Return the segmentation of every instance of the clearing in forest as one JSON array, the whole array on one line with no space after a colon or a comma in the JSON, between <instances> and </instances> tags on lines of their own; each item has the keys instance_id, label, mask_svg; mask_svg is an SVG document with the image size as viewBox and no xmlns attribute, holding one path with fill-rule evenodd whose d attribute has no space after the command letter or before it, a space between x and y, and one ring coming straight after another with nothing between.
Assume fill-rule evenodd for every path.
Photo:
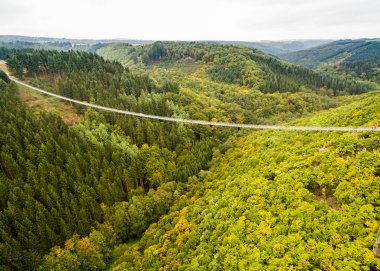
<instances>
[{"instance_id":1,"label":"clearing in forest","mask_svg":"<svg viewBox=\"0 0 380 271\"><path fill-rule=\"evenodd\" d=\"M81 121L82 117L77 114L75 108L63 102L53 98L47 97L28 88L28 87L18 84L19 94L20 100L24 102L37 113L44 112L50 112L59 114L65 123L70 126ZM9 71L5 61L0 60L0 69L8 73L9 75Z\"/></svg>"},{"instance_id":2,"label":"clearing in forest","mask_svg":"<svg viewBox=\"0 0 380 271\"><path fill-rule=\"evenodd\" d=\"M37 113L45 111L46 112L50 112L59 114L65 123L70 126L81 121L82 117L77 114L75 108L63 102L53 98L44 96L44 95L36 92L22 85L18 84L19 91L19 95L20 99L24 102Z\"/></svg>"}]
</instances>

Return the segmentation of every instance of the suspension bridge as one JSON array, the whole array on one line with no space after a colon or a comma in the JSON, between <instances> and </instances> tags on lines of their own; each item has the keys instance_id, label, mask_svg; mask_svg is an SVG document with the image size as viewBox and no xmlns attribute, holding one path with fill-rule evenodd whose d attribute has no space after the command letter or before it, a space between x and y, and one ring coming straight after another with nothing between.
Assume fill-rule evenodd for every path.
<instances>
[{"instance_id":1,"label":"suspension bridge","mask_svg":"<svg viewBox=\"0 0 380 271\"><path fill-rule=\"evenodd\" d=\"M82 101L77 100L70 98L46 91L42 89L32 86L21 81L13 77L8 75L13 81L19 84L29 88L46 95L62 100L92 108L100 110L105 111L131 116L148 119L171 122L198 125L211 126L224 127L248 129L273 130L282 130L305 131L330 131L353 132L366 132L364 131L380 132L380 127L357 127L313 126L297 126L275 125L246 124L235 123L217 122L198 120L177 118L153 115L117 109L98 105Z\"/></svg>"}]
</instances>

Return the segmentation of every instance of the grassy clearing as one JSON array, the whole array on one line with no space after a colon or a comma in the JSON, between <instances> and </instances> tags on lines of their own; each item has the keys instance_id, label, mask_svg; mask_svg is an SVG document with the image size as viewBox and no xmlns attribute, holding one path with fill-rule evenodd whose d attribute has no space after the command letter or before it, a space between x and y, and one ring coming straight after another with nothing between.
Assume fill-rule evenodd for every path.
<instances>
[{"instance_id":1,"label":"grassy clearing","mask_svg":"<svg viewBox=\"0 0 380 271\"><path fill-rule=\"evenodd\" d=\"M202 64L191 59L182 59L184 60L179 60L172 63L161 63L157 62L150 65L151 69L154 69L158 67L165 69L172 69L178 71L180 71L186 75L190 75L196 72L204 66Z\"/></svg>"},{"instance_id":2,"label":"grassy clearing","mask_svg":"<svg viewBox=\"0 0 380 271\"><path fill-rule=\"evenodd\" d=\"M20 99L24 102L38 114L43 111L55 113L60 115L64 122L70 126L81 121L82 117L77 114L75 108L71 106L52 97L47 97L42 94L38 93L34 91L29 88L19 84L19 95Z\"/></svg>"},{"instance_id":3,"label":"grassy clearing","mask_svg":"<svg viewBox=\"0 0 380 271\"><path fill-rule=\"evenodd\" d=\"M9 73L9 71L5 61L4 60L0 60L0 70L2 70Z\"/></svg>"},{"instance_id":4,"label":"grassy clearing","mask_svg":"<svg viewBox=\"0 0 380 271\"><path fill-rule=\"evenodd\" d=\"M53 98L45 96L32 90L29 88L22 85L18 85L19 89L19 95L20 99L24 102L38 114L43 111L55 113L60 115L64 122L70 126L81 121L82 117L77 114L75 108L65 103ZM9 71L5 61L0 60L0 70L2 70L9 73Z\"/></svg>"},{"instance_id":5,"label":"grassy clearing","mask_svg":"<svg viewBox=\"0 0 380 271\"><path fill-rule=\"evenodd\" d=\"M178 69L187 75L190 75L194 73L200 69L201 67L202 69L202 64L199 63L195 61L188 59L184 60L178 61L173 65L173 68L177 68Z\"/></svg>"}]
</instances>

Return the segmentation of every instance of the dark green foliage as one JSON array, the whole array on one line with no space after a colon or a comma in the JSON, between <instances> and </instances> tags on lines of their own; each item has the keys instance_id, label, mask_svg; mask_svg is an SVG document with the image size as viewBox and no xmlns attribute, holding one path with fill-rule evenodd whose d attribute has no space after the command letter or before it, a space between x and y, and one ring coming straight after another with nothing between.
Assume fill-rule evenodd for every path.
<instances>
[{"instance_id":1,"label":"dark green foliage","mask_svg":"<svg viewBox=\"0 0 380 271\"><path fill-rule=\"evenodd\" d=\"M255 64L255 63L250 62L248 58L243 55L239 54L230 54L226 56L220 56L213 60L213 64L208 70L209 74L213 80L220 81L232 84L238 84L242 86L253 87L260 86L262 76L261 72Z\"/></svg>"},{"instance_id":2,"label":"dark green foliage","mask_svg":"<svg viewBox=\"0 0 380 271\"><path fill-rule=\"evenodd\" d=\"M213 142L210 140L205 140L196 144L188 155L184 155L180 158L176 169L173 173L173 180L180 182L187 182L188 178L196 175L202 170L207 170L209 166L208 163L211 160L212 156L213 147L215 147L218 145L217 142Z\"/></svg>"},{"instance_id":3,"label":"dark green foliage","mask_svg":"<svg viewBox=\"0 0 380 271\"><path fill-rule=\"evenodd\" d=\"M298 244L304 245L303 238L291 235L287 216L302 219L306 207L312 206L316 212L306 219L324 225L326 208L316 203L307 189L330 195L338 186L327 165L334 163L335 153L324 164L317 160L310 165L323 165L322 180L311 171L297 171L309 157L308 149L316 149L325 138L318 138L318 144L310 145L311 139L301 134L278 137L276 133L255 133L243 141L229 141L218 150L217 146L239 132L235 129L224 129L167 123L94 111L77 106L85 121L70 128L56 115L41 113L37 116L18 100L16 84L0 82L0 121L6 125L0 125L0 269L36 269L41 262L41 256L52 250L43 260L42 270L97 270L111 268L138 270L167 268L210 269L239 269L233 255L256 256L239 264L263 269L268 266L290 268L290 263L305 267L305 255L293 250ZM303 68L286 64L255 50L233 46L221 46L192 43L160 43L141 47L123 46L135 64L144 66L142 70L131 69L93 54L73 51L21 50L5 52L9 66L15 75L31 80L32 84L68 97L110 107L149 114L216 121L251 122L281 122L309 112L330 108L359 97L332 98L309 91L322 87L324 94L333 94L331 88L341 95L361 85L331 76L324 76ZM202 64L199 71L188 76L158 67L164 65L176 67L180 63ZM363 221L372 223L372 208L367 206L362 213L368 219L355 222L356 230L351 235L367 245L368 239L362 240ZM309 227L317 232L309 234L321 241L323 248L330 237L324 226ZM337 153L348 155L363 150L345 141L343 147L337 146ZM325 255L332 254L329 246L327 254L309 254L318 259L310 266L326 269ZM283 240L292 252L282 261L272 256L284 253L277 245ZM376 139L358 144L369 152L376 148ZM352 196L343 193L336 198L342 203L352 204ZM365 192L369 204L377 204L375 193ZM279 226L272 242L267 239L273 229L268 226ZM145 231L144 237L135 244L122 244L140 238ZM346 115L349 125L355 112ZM375 261L368 256L368 265L374 266ZM366 114L367 119L375 118L372 106L372 114ZM362 262L361 244L357 260ZM367 164L372 169L377 170L378 164ZM295 233L304 230L296 225ZM375 186L372 175L366 175ZM301 208L293 214L293 206ZM252 225L247 231L242 225ZM263 94L275 91L284 93ZM148 66L140 64L145 59ZM288 215L280 216L281 210ZM368 158L364 153L363 163Z\"/></svg>"},{"instance_id":4,"label":"dark green foliage","mask_svg":"<svg viewBox=\"0 0 380 271\"><path fill-rule=\"evenodd\" d=\"M17 51L14 49L10 49L5 47L1 47L0 45L0 58L1 60L5 60L9 58L10 56L11 55L15 53Z\"/></svg>"},{"instance_id":5,"label":"dark green foliage","mask_svg":"<svg viewBox=\"0 0 380 271\"><path fill-rule=\"evenodd\" d=\"M45 256L41 270L100 270L105 268L110 260L116 255L112 253L111 245L116 245L133 237L139 237L152 222L154 222L168 211L173 201L177 199L179 194L182 193L182 186L174 183L166 183L159 187L156 191L151 190L145 195L136 195L128 202L121 202L117 203L112 207L106 210L106 218L107 222L101 225L87 237L81 238L76 235L66 241L64 247L54 247L50 253Z\"/></svg>"},{"instance_id":6,"label":"dark green foliage","mask_svg":"<svg viewBox=\"0 0 380 271\"><path fill-rule=\"evenodd\" d=\"M25 50L18 50L11 53L7 59L10 70L15 72L16 76L21 77L24 75L30 76L34 76L46 73L53 75L57 75L66 72L70 73L73 72L81 72L100 71L105 70L106 72L113 73L123 69L120 65L106 61L97 55L83 52L73 51L64 52L43 50L23 49Z\"/></svg>"},{"instance_id":7,"label":"dark green foliage","mask_svg":"<svg viewBox=\"0 0 380 271\"><path fill-rule=\"evenodd\" d=\"M374 81L380 83L380 78L378 70L380 66L380 42L371 42L355 51L355 54L353 54L342 62L337 66L337 70L340 71L353 72L356 77L363 79L373 80Z\"/></svg>"},{"instance_id":8,"label":"dark green foliage","mask_svg":"<svg viewBox=\"0 0 380 271\"><path fill-rule=\"evenodd\" d=\"M194 42L187 43L171 42L157 42L152 45L147 45L142 47L138 47L133 53L134 58L138 54L144 64L148 65L155 60L160 60L161 63L174 63L180 61L197 61L207 66L206 73L215 81L229 83L256 89L260 89L263 93L286 92L299 92L306 88L317 91L322 87L333 90L334 95L356 94L367 92L370 88L367 84L359 83L354 80L340 76L316 72L309 69L289 64L267 55L255 49L232 45L219 45ZM129 49L119 56L126 60L128 53L132 58L132 54ZM131 62L124 60L125 64ZM107 50L105 46L102 52ZM114 56L110 59L116 59ZM105 57L108 55L103 53Z\"/></svg>"},{"instance_id":9,"label":"dark green foliage","mask_svg":"<svg viewBox=\"0 0 380 271\"><path fill-rule=\"evenodd\" d=\"M166 49L163 43L161 42L155 42L153 44L148 52L148 54L149 60L154 61L166 56L167 52L166 53Z\"/></svg>"},{"instance_id":10,"label":"dark green foliage","mask_svg":"<svg viewBox=\"0 0 380 271\"><path fill-rule=\"evenodd\" d=\"M143 232L147 229L150 224L158 220L160 216L165 214L169 209L174 199L174 193L178 186L174 183L167 183L159 187L156 191L151 190L144 196L134 196L127 202L120 202L115 204L107 211L106 220L112 225L115 230L114 232L117 242L124 242L132 238L140 237Z\"/></svg>"},{"instance_id":11,"label":"dark green foliage","mask_svg":"<svg viewBox=\"0 0 380 271\"><path fill-rule=\"evenodd\" d=\"M100 105L132 111L165 116L173 115L173 110L169 108L167 98L156 93L169 93L178 91L178 86L172 82L167 82L159 88L148 75L133 73L122 67L119 63L107 61L98 55L76 51L62 52L42 50L18 50L8 58L8 66L17 77L28 76L37 76L45 78L41 81L36 79L31 83L46 89L46 84L40 85L45 81L51 86L49 90L78 100L92 102ZM187 141L194 138L190 129L185 130L186 137L177 137L180 132L174 124L154 122L110 114L104 114L104 118L107 122L118 125L126 134L132 138L134 143L140 146L145 143L152 144L175 149L177 145L187 145ZM77 109L83 111L81 107Z\"/></svg>"},{"instance_id":12,"label":"dark green foliage","mask_svg":"<svg viewBox=\"0 0 380 271\"><path fill-rule=\"evenodd\" d=\"M73 48L73 44L68 41L53 41L41 43L36 42L24 41L11 41L9 42L0 42L0 46L3 46L7 48L16 49L28 49L32 48L37 49L46 49L65 50L69 50Z\"/></svg>"},{"instance_id":13,"label":"dark green foliage","mask_svg":"<svg viewBox=\"0 0 380 271\"><path fill-rule=\"evenodd\" d=\"M178 93L180 89L179 84L170 80L166 79L162 85L157 91L158 92L164 93L171 92Z\"/></svg>"},{"instance_id":14,"label":"dark green foliage","mask_svg":"<svg viewBox=\"0 0 380 271\"><path fill-rule=\"evenodd\" d=\"M194 186L192 190L174 203L169 213L150 226L139 241L124 248L124 252L112 263L111 270L282 270L377 270L380 266L380 259L372 255L372 245L379 235L380 181L378 170L380 163L380 136L376 133L362 133L364 134L284 131L259 131L228 142L224 154L215 154L212 166ZM379 118L380 98L378 94L352 105L322 113L316 114L311 118L301 120L296 124L309 125L320 122L326 125L365 125Z\"/></svg>"},{"instance_id":15,"label":"dark green foliage","mask_svg":"<svg viewBox=\"0 0 380 271\"><path fill-rule=\"evenodd\" d=\"M335 41L324 45L309 49L290 53L281 55L282 58L289 61L293 63L299 64L308 67L316 67L323 62L333 59L339 58L339 56L345 53L354 51L359 48L366 46L367 43L366 40L342 40L338 41Z\"/></svg>"},{"instance_id":16,"label":"dark green foliage","mask_svg":"<svg viewBox=\"0 0 380 271\"><path fill-rule=\"evenodd\" d=\"M218 44L230 44L239 45L247 47L252 47L260 50L268 54L274 55L276 56L281 55L287 53L303 50L314 47L319 46L330 42L333 40L299 40L295 41L289 40L290 41L283 40L285 41L260 41L256 42L236 41L210 41L207 43Z\"/></svg>"},{"instance_id":17,"label":"dark green foliage","mask_svg":"<svg viewBox=\"0 0 380 271\"><path fill-rule=\"evenodd\" d=\"M264 56L254 56L254 60L263 66L264 76L266 78L265 85L261 88L265 92L271 92L275 90L279 91L283 90L292 92L299 91L302 86L309 87L318 90L323 87L326 87L333 90L334 95L349 93L350 94L358 94L367 92L370 88L369 85L358 83L353 80L345 79L334 76L318 73L302 67L279 62L278 60Z\"/></svg>"},{"instance_id":18,"label":"dark green foliage","mask_svg":"<svg viewBox=\"0 0 380 271\"><path fill-rule=\"evenodd\" d=\"M11 82L10 81L10 80L6 73L1 70L0 71L0 79L7 83Z\"/></svg>"},{"instance_id":19,"label":"dark green foliage","mask_svg":"<svg viewBox=\"0 0 380 271\"><path fill-rule=\"evenodd\" d=\"M128 205L128 214L131 219L123 224L131 229L122 240L138 237L146 228L168 209L173 198L174 189L169 193L163 184L171 181L186 182L187 178L206 168L211 155L211 144L199 142L193 149L192 142L199 141L188 127L94 112L90 110L85 112L86 122L69 128L56 116L43 113L37 118L18 100L16 85L1 83L0 121L7 124L0 127L1 164L0 179L0 232L1 268L10 268L18 270L36 269L43 255L53 246L61 245L74 235L87 235L93 226L103 221L105 206L111 206L118 201ZM159 87L146 75L133 73L116 64L89 53L22 50L13 52L8 59L11 68L15 74L20 70L21 75L39 77L31 82L67 96L108 106L158 115L169 115L178 110L158 92L171 93L178 90L177 84L168 82ZM177 151L180 156L177 162L177 153L154 145L154 143ZM139 144L140 149L130 142ZM175 182L169 187L176 187ZM94 259L86 258L88 262Z\"/></svg>"},{"instance_id":20,"label":"dark green foliage","mask_svg":"<svg viewBox=\"0 0 380 271\"><path fill-rule=\"evenodd\" d=\"M366 80L371 80L376 82L380 82L378 74L375 69L379 67L380 63L380 42L376 40L368 40L363 39L359 40L345 40L333 42L322 46L305 50L282 55L282 58L291 62L308 67L319 67L322 69L329 67L341 74Z\"/></svg>"},{"instance_id":21,"label":"dark green foliage","mask_svg":"<svg viewBox=\"0 0 380 271\"><path fill-rule=\"evenodd\" d=\"M369 86L364 84L360 84L352 80L347 80L334 76L320 74L308 69L282 62L274 58L255 52L244 52L234 55L232 54L214 59L212 67L208 71L213 79L229 83L233 83L251 87L258 87L263 93L284 92L299 92L303 88L309 88L317 91L322 87L334 90L334 96L343 93L356 94L363 93L369 90Z\"/></svg>"},{"instance_id":22,"label":"dark green foliage","mask_svg":"<svg viewBox=\"0 0 380 271\"><path fill-rule=\"evenodd\" d=\"M102 204L111 205L115 202L129 200L136 188L148 190L157 187L171 179L171 175L175 168L176 158L174 153L166 149L145 146L140 150L135 146L129 144L127 139L110 130L108 126L94 122L90 126L79 125L70 129L56 116L44 114L37 118L19 102L15 84L0 83L0 121L6 125L0 125L0 192L1 196L0 205L0 251L2 267L9 267L20 270L34 269L38 266L40 258L48 249L55 245L61 245L74 234L86 235L94 224L103 220ZM147 214L147 220L152 221L158 217ZM161 203L156 201L153 208L161 208ZM162 201L163 206L167 206L168 202Z\"/></svg>"},{"instance_id":23,"label":"dark green foliage","mask_svg":"<svg viewBox=\"0 0 380 271\"><path fill-rule=\"evenodd\" d=\"M380 56L380 42L367 42L364 47L363 45L355 51L355 54L353 54L346 59L347 62L366 61L370 61L379 60Z\"/></svg>"}]
</instances>

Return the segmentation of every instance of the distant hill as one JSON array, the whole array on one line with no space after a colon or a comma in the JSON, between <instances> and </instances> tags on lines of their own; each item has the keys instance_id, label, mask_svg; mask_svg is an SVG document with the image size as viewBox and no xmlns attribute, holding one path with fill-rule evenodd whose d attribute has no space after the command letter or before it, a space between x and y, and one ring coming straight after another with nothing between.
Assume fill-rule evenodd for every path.
<instances>
[{"instance_id":1,"label":"distant hill","mask_svg":"<svg viewBox=\"0 0 380 271\"><path fill-rule=\"evenodd\" d=\"M4 43L21 41L22 42L42 43L57 42L69 42L75 44L87 44L91 45L99 43L110 43L118 41L119 42L127 42L131 44L147 44L155 42L152 40L125 39L75 39L61 38L39 37L34 37L15 35L0 35L0 42L4 42Z\"/></svg>"},{"instance_id":2,"label":"distant hill","mask_svg":"<svg viewBox=\"0 0 380 271\"><path fill-rule=\"evenodd\" d=\"M131 46L127 44L107 44L96 50L95 52L107 59L114 61L118 61L124 65L133 68L137 66L140 69L149 66L165 65L190 60L204 66L206 75L214 81L240 85L241 86L257 88L265 93L280 92L298 92L305 88L318 91L323 87L333 90L335 94L344 92L354 94L365 92L367 90L364 85L360 85L351 80L347 80L338 76L319 73L306 68L290 64L273 57L267 55L256 49L235 45L225 45L200 42L156 42L149 45L137 47Z\"/></svg>"},{"instance_id":3,"label":"distant hill","mask_svg":"<svg viewBox=\"0 0 380 271\"><path fill-rule=\"evenodd\" d=\"M208 73L214 80L229 83L236 83L243 86L258 86L262 92L297 92L303 87L315 90L325 87L335 93L361 93L367 91L368 87L356 85L352 79L346 80L335 74L319 74L303 68L281 63L275 55L290 55L291 53L284 53L325 43L329 40L270 41L253 42L235 41L204 41L182 42L155 42L148 40L136 40L128 39L124 40L110 39L99 40L81 39L66 39L39 37L30 37L5 35L0 37L0 47L15 49L43 49L63 51L74 50L96 53L107 59L117 61L126 66L130 67L140 63L144 65L150 62L171 62L180 60L188 57L198 62L202 59L207 65L214 64ZM373 55L376 55L377 48L372 48L372 54L368 54L369 50L362 51L353 60L355 64L363 59L372 63ZM341 46L336 46L335 51L328 47L325 52L329 57L333 57L342 51ZM352 70L363 66L365 71L359 70L356 74L368 73L368 63L361 65L355 65L348 68ZM359 48L364 41L350 42L349 48ZM218 49L230 55L220 57ZM259 72L255 75L249 74L248 69ZM308 52L313 49L297 51L298 52ZM326 44L315 48L326 48ZM236 55L231 57L231 49ZM216 55L218 63L213 63ZM263 53L274 55L274 57L267 56ZM375 77L370 72L368 77ZM253 51L247 47L254 48ZM295 53L295 58L299 55ZM359 77L354 75L355 79Z\"/></svg>"},{"instance_id":4,"label":"distant hill","mask_svg":"<svg viewBox=\"0 0 380 271\"><path fill-rule=\"evenodd\" d=\"M72 39L60 38L38 37L31 37L15 35L0 35L0 46L5 46L11 48L18 48L53 49L62 50L77 49L93 51L102 45L112 43L128 43L134 45L139 45L150 44L154 42L153 40L123 39ZM246 41L217 41L196 41L201 43L224 44L228 44L239 45L256 48L263 51L263 52L277 56L288 53L307 49L317 46L319 46L333 41L331 40L296 40L274 41L258 41L254 42Z\"/></svg>"},{"instance_id":5,"label":"distant hill","mask_svg":"<svg viewBox=\"0 0 380 271\"><path fill-rule=\"evenodd\" d=\"M147 40L123 39L78 39L55 38L43 37L32 37L13 35L0 35L0 45L8 48L23 49L29 48L38 49L46 49L59 50L63 51L72 50L93 51L105 44L117 42L121 42L128 43L133 45L146 44L152 43L155 41Z\"/></svg>"},{"instance_id":6,"label":"distant hill","mask_svg":"<svg viewBox=\"0 0 380 271\"><path fill-rule=\"evenodd\" d=\"M327 65L331 67L337 72L350 73L356 77L360 77L363 79L370 79L374 81L380 82L379 65L380 67L380 41L373 39L361 39L357 40L346 40L336 41L310 49L287 53L280 55L281 58L290 62L311 68L315 68Z\"/></svg>"},{"instance_id":7,"label":"distant hill","mask_svg":"<svg viewBox=\"0 0 380 271\"><path fill-rule=\"evenodd\" d=\"M255 42L235 41L214 41L214 43L225 44L232 44L239 45L256 48L266 53L278 56L289 53L304 50L329 43L334 40L285 40L283 41L259 41Z\"/></svg>"}]
</instances>

